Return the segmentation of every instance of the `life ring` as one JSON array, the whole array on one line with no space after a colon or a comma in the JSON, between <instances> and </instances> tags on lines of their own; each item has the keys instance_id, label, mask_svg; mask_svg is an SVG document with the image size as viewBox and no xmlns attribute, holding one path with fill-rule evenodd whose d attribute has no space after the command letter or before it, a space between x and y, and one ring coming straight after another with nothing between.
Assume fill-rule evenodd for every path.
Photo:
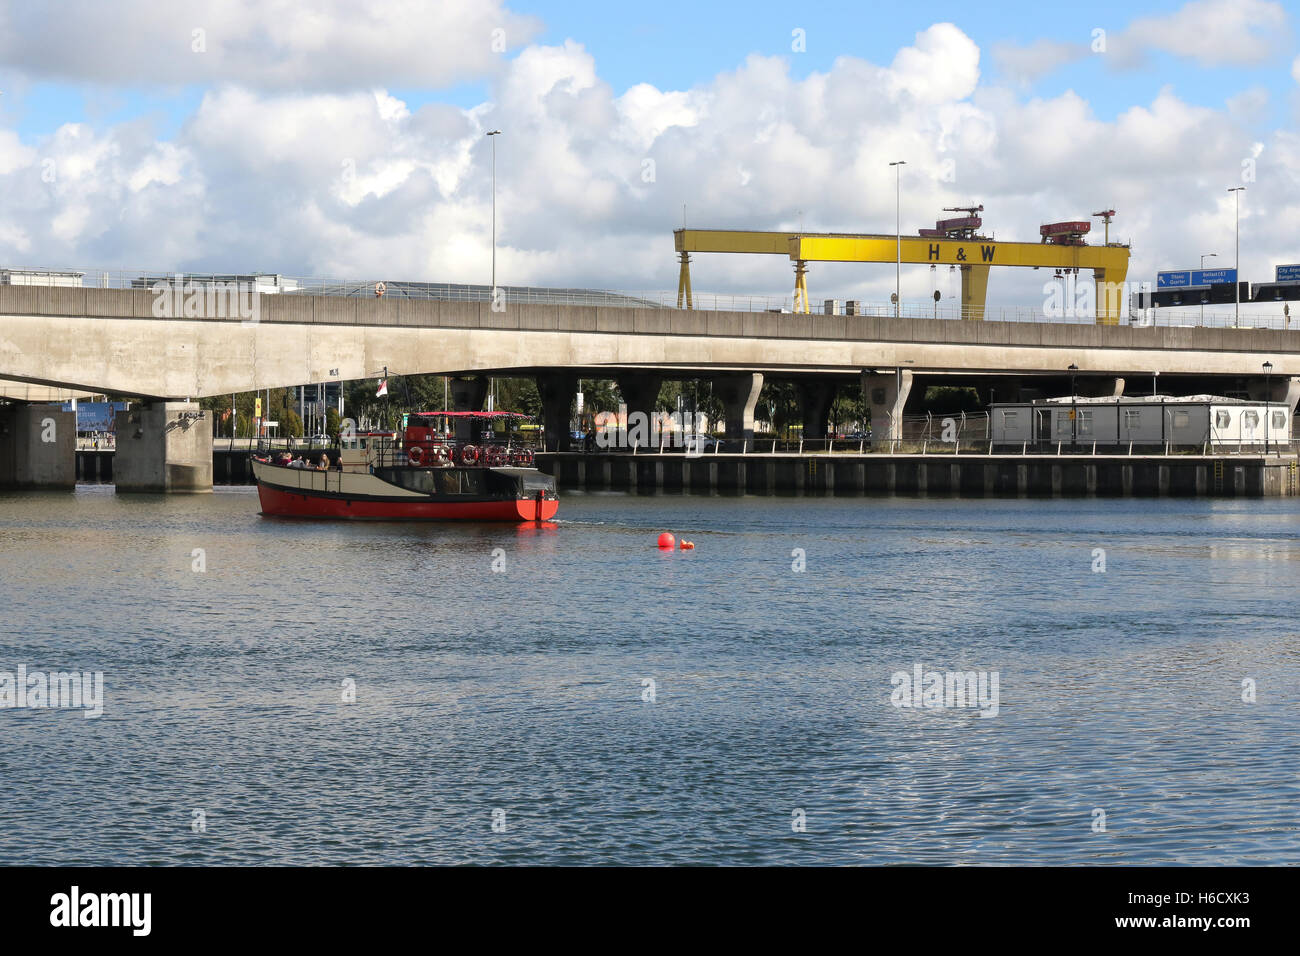
<instances>
[{"instance_id":1,"label":"life ring","mask_svg":"<svg viewBox=\"0 0 1300 956\"><path fill-rule=\"evenodd\" d=\"M408 459L411 465L418 466L422 464L423 458L423 449L419 446L415 446L408 450Z\"/></svg>"},{"instance_id":2,"label":"life ring","mask_svg":"<svg viewBox=\"0 0 1300 956\"><path fill-rule=\"evenodd\" d=\"M375 283L374 291L376 297L381 298L383 297L386 291L386 285L382 280Z\"/></svg>"},{"instance_id":3,"label":"life ring","mask_svg":"<svg viewBox=\"0 0 1300 956\"><path fill-rule=\"evenodd\" d=\"M479 457L479 451L473 444L463 446L460 450L460 462L464 465L471 465L477 462Z\"/></svg>"}]
</instances>

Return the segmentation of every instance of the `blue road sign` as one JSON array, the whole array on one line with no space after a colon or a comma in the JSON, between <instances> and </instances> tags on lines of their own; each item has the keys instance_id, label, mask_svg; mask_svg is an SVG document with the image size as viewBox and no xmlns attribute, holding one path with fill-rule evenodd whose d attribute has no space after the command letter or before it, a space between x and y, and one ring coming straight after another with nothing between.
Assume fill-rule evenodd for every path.
<instances>
[{"instance_id":1,"label":"blue road sign","mask_svg":"<svg viewBox=\"0 0 1300 956\"><path fill-rule=\"evenodd\" d=\"M1279 282L1300 280L1300 264L1292 264L1288 265L1280 265L1276 266L1276 272L1275 281Z\"/></svg>"},{"instance_id":2,"label":"blue road sign","mask_svg":"<svg viewBox=\"0 0 1300 956\"><path fill-rule=\"evenodd\" d=\"M1193 286L1200 285L1231 284L1237 281L1237 269L1221 269L1219 270L1195 270L1191 272Z\"/></svg>"},{"instance_id":3,"label":"blue road sign","mask_svg":"<svg viewBox=\"0 0 1300 956\"><path fill-rule=\"evenodd\" d=\"M1221 284L1231 284L1237 281L1237 269L1220 269L1218 270L1187 270L1172 272L1162 272L1157 274L1157 289L1171 289Z\"/></svg>"}]
</instances>

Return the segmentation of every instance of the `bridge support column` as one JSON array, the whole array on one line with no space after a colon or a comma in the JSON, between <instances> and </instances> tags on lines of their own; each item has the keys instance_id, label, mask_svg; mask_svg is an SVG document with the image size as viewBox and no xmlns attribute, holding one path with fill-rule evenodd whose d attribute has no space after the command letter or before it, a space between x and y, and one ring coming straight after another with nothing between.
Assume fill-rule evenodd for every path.
<instances>
[{"instance_id":1,"label":"bridge support column","mask_svg":"<svg viewBox=\"0 0 1300 956\"><path fill-rule=\"evenodd\" d=\"M450 382L450 392L453 411L482 411L488 392L488 379L482 375L465 378L452 378ZM455 439L460 442L478 442L478 437L475 433L474 422L469 419L455 419Z\"/></svg>"},{"instance_id":2,"label":"bridge support column","mask_svg":"<svg viewBox=\"0 0 1300 956\"><path fill-rule=\"evenodd\" d=\"M547 451L570 451L570 429L571 413L577 390L577 376L564 374L538 375L536 381L542 405L544 446Z\"/></svg>"},{"instance_id":3,"label":"bridge support column","mask_svg":"<svg viewBox=\"0 0 1300 956\"><path fill-rule=\"evenodd\" d=\"M662 382L662 376L645 373L621 374L615 379L629 416L638 412L644 415L646 424L644 430L647 435L651 434L655 408ZM630 418L627 424L629 431L633 428Z\"/></svg>"},{"instance_id":4,"label":"bridge support column","mask_svg":"<svg viewBox=\"0 0 1300 956\"><path fill-rule=\"evenodd\" d=\"M1294 414L1300 402L1300 377L1273 376L1271 380L1261 377L1250 380L1247 385L1247 393L1252 401L1266 401L1287 404Z\"/></svg>"},{"instance_id":5,"label":"bridge support column","mask_svg":"<svg viewBox=\"0 0 1300 956\"><path fill-rule=\"evenodd\" d=\"M60 411L59 406L15 404L0 407L0 487L31 488L73 488L76 482L76 413Z\"/></svg>"},{"instance_id":6,"label":"bridge support column","mask_svg":"<svg viewBox=\"0 0 1300 956\"><path fill-rule=\"evenodd\" d=\"M866 370L862 374L862 388L864 399L871 412L871 425L873 442L890 441L892 446L903 438L902 422L904 409L911 390L913 375L910 370L898 368L891 371Z\"/></svg>"},{"instance_id":7,"label":"bridge support column","mask_svg":"<svg viewBox=\"0 0 1300 956\"><path fill-rule=\"evenodd\" d=\"M802 414L804 439L820 440L827 437L827 418L836 394L836 384L831 381L801 381L796 383L796 389Z\"/></svg>"},{"instance_id":8,"label":"bridge support column","mask_svg":"<svg viewBox=\"0 0 1300 956\"><path fill-rule=\"evenodd\" d=\"M730 439L752 439L754 435L754 412L765 378L759 373L714 378L713 383L714 395L722 401L725 412L725 438Z\"/></svg>"},{"instance_id":9,"label":"bridge support column","mask_svg":"<svg viewBox=\"0 0 1300 956\"><path fill-rule=\"evenodd\" d=\"M211 419L197 404L180 402L153 402L116 413L116 448L114 458L114 478L117 492L212 492L213 448Z\"/></svg>"}]
</instances>

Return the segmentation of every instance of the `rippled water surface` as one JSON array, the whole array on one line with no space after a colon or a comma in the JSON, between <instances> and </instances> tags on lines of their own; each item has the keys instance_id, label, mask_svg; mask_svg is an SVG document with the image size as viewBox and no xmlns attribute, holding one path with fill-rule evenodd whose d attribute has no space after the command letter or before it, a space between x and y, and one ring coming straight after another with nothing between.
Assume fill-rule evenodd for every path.
<instances>
[{"instance_id":1,"label":"rippled water surface","mask_svg":"<svg viewBox=\"0 0 1300 956\"><path fill-rule=\"evenodd\" d=\"M106 677L105 715L91 720L71 710L0 709L0 863L283 863L1300 863L1300 507L1284 501L1017 501L565 496L559 522L546 527L299 523L261 519L251 488L191 497L121 496L90 485L72 494L0 494L0 670L101 670ZM999 713L893 707L891 674L923 669L997 671ZM661 529L693 539L694 552L657 552Z\"/></svg>"}]
</instances>

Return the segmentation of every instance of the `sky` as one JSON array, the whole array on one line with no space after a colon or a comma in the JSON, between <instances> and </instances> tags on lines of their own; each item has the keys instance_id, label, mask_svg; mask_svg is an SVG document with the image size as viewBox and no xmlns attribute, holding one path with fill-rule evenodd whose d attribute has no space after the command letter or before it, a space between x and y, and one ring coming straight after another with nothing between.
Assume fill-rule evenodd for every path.
<instances>
[{"instance_id":1,"label":"sky","mask_svg":"<svg viewBox=\"0 0 1300 956\"><path fill-rule=\"evenodd\" d=\"M1133 243L1130 280L1152 280L1158 270L1233 264L1235 227L1232 186L1245 185L1240 212L1242 278L1265 282L1276 264L1300 261L1300 3L1262 0L1066 4L682 3L366 0L119 0L48 0L40 4L0 0L0 263L7 267L276 272L288 275L486 283L491 271L491 129L497 129L497 271L499 283L646 291L676 289L672 229L680 227L893 232L896 196L891 160L905 159L898 199L904 233L932 225L944 206L983 202L985 229L1001 239L1037 240L1039 224L1116 208L1112 237ZM697 292L789 294L791 263L774 257L698 255L692 267ZM813 263L808 280L812 297L887 302L895 278L889 265ZM1041 304L1043 274L1008 270L990 279L989 306ZM926 266L903 270L904 299L928 297L935 281Z\"/></svg>"}]
</instances>

